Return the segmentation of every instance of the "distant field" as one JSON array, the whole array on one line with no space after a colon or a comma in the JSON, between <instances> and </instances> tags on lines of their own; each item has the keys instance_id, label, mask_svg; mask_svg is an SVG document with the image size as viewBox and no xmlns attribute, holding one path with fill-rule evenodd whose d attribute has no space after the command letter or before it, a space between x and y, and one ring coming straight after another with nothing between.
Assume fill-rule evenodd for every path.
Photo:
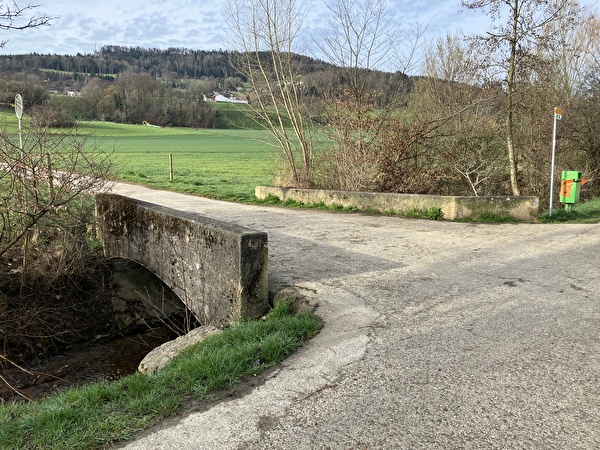
<instances>
[{"instance_id":1,"label":"distant field","mask_svg":"<svg viewBox=\"0 0 600 450\"><path fill-rule=\"evenodd\" d=\"M272 183L273 173L276 166L278 151L267 142L269 135L260 130L196 130L177 128L159 128L137 125L125 125L102 122L81 123L83 133L89 133L94 137L90 140L106 151L114 151L114 162L113 175L118 179L159 188L235 201L252 201L255 185ZM173 168L174 180L169 182L169 153L173 154Z\"/></svg>"},{"instance_id":2,"label":"distant field","mask_svg":"<svg viewBox=\"0 0 600 450\"><path fill-rule=\"evenodd\" d=\"M81 122L78 127L81 134L90 136L89 142L108 152L113 152L113 178L164 189L221 199L245 202L253 200L255 185L271 184L278 160L278 150L268 143L270 135L262 130L227 129L209 130L200 130L181 128L163 128L139 125L127 125L108 122ZM16 130L16 120L14 114L4 114L0 121L4 129ZM173 153L173 166L174 182L169 181L169 153Z\"/></svg>"}]
</instances>

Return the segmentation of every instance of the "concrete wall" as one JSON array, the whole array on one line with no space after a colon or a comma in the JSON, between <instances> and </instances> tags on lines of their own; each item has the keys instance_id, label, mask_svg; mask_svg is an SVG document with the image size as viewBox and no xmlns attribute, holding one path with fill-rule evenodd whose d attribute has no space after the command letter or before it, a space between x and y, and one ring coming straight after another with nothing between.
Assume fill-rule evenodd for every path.
<instances>
[{"instance_id":1,"label":"concrete wall","mask_svg":"<svg viewBox=\"0 0 600 450\"><path fill-rule=\"evenodd\" d=\"M97 194L96 199L98 233L104 244L104 249L107 257L119 257L137 261L153 272L178 295L203 325L209 324L213 325L230 323L239 319L260 317L268 308L268 250L266 233L253 231L243 227L214 220L199 215L174 210L112 194Z\"/></svg>"},{"instance_id":2,"label":"concrete wall","mask_svg":"<svg viewBox=\"0 0 600 450\"><path fill-rule=\"evenodd\" d=\"M445 219L451 220L470 217L477 218L483 212L496 214L500 216L509 216L519 220L532 221L537 218L539 209L539 199L535 197L514 197L510 196L488 197L462 196L447 196L362 192L299 189L289 188L258 186L255 190L256 198L263 199L272 194L283 201L290 199L308 204L322 202L327 205L336 204L346 207L356 207L361 210L394 211L398 213L408 212L413 209L425 210L431 208L439 208L442 212Z\"/></svg>"}]
</instances>

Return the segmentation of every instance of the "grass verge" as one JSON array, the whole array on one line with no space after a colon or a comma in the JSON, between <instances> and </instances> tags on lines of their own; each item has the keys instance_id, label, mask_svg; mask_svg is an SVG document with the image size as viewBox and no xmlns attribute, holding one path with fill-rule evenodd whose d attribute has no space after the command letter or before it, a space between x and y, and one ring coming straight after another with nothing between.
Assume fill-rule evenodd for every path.
<instances>
[{"instance_id":1,"label":"grass verge","mask_svg":"<svg viewBox=\"0 0 600 450\"><path fill-rule=\"evenodd\" d=\"M406 217L433 220L443 220L443 212L438 208L434 208L422 209L414 208L409 211L403 212L398 212L390 210L383 212L375 208L360 209L355 206L344 206L336 203L326 204L324 202L312 203L305 203L290 199L283 201L275 195L270 194L262 200L256 200L255 203L265 205L304 209L314 209L350 213L361 212L366 214L379 215L401 216Z\"/></svg>"},{"instance_id":2,"label":"grass verge","mask_svg":"<svg viewBox=\"0 0 600 450\"><path fill-rule=\"evenodd\" d=\"M65 390L39 401L27 403L9 403L0 405L0 448L5 449L87 449L104 448L112 443L132 438L136 432L149 428L164 418L178 413L185 401L191 399L200 400L208 398L213 390L226 389L233 391L244 377L251 377L280 362L318 332L320 326L317 318L307 311L293 315L289 301L276 306L263 320L240 322L220 334L211 336L202 342L187 349L166 368L152 375L136 374L125 377L113 383L103 382Z\"/></svg>"},{"instance_id":3,"label":"grass verge","mask_svg":"<svg viewBox=\"0 0 600 450\"><path fill-rule=\"evenodd\" d=\"M600 223L600 198L595 198L580 203L574 204L570 212L563 208L554 209L551 217L547 211L539 216L539 221L543 223L579 223L583 224L588 223Z\"/></svg>"}]
</instances>

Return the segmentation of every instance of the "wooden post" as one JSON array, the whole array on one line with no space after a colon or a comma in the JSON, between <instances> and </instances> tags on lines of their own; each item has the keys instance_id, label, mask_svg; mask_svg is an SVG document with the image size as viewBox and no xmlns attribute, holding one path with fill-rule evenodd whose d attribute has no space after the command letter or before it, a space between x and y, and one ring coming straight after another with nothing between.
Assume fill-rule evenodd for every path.
<instances>
[{"instance_id":1,"label":"wooden post","mask_svg":"<svg viewBox=\"0 0 600 450\"><path fill-rule=\"evenodd\" d=\"M173 181L174 177L173 176L173 157L172 153L169 153L169 177L170 181Z\"/></svg>"}]
</instances>

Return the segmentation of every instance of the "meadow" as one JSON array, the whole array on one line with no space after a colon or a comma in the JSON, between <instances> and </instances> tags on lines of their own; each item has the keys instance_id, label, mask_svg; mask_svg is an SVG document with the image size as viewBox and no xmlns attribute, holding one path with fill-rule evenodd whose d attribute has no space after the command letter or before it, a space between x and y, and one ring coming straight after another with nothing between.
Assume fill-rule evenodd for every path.
<instances>
[{"instance_id":1,"label":"meadow","mask_svg":"<svg viewBox=\"0 0 600 450\"><path fill-rule=\"evenodd\" d=\"M90 135L90 143L107 152L112 152L113 167L111 172L114 178L159 189L170 190L232 201L244 202L253 201L255 185L271 184L277 165L279 152L269 142L269 135L261 130L222 129L200 130L177 128L163 128L139 125L128 125L100 122L83 122L80 128L81 134ZM170 169L169 154L172 154L174 180L170 181Z\"/></svg>"},{"instance_id":2,"label":"meadow","mask_svg":"<svg viewBox=\"0 0 600 450\"><path fill-rule=\"evenodd\" d=\"M145 185L150 187L239 202L251 202L254 198L254 188L258 185L271 184L279 164L279 151L273 144L269 133L255 126L251 129L242 128L243 123L242 112L229 105L225 105L223 115L228 127L208 130L149 126L140 124L123 124L95 121L77 123L77 133L88 138L88 145L111 154L112 165L111 174L112 179ZM8 133L17 133L17 121L13 111L5 110L0 113L0 127ZM29 119L23 116L23 129L26 136L29 128ZM170 181L170 169L169 154L172 154L174 180Z\"/></svg>"},{"instance_id":3,"label":"meadow","mask_svg":"<svg viewBox=\"0 0 600 450\"><path fill-rule=\"evenodd\" d=\"M218 199L246 203L255 201L254 190L257 185L271 185L277 172L280 154L268 132L262 129L245 129L240 127L239 111L230 106L229 124L231 128L208 130L201 130L178 128L163 128L139 125L127 125L104 122L81 122L80 133L90 136L90 142L107 152L113 152L113 178L159 189L170 190ZM546 223L597 223L600 219L600 197L576 204L571 212L566 212L559 203L552 218L546 212L540 215L539 221ZM173 182L169 178L169 153L173 153ZM483 222L504 222L506 218L491 217L477 220Z\"/></svg>"}]
</instances>

